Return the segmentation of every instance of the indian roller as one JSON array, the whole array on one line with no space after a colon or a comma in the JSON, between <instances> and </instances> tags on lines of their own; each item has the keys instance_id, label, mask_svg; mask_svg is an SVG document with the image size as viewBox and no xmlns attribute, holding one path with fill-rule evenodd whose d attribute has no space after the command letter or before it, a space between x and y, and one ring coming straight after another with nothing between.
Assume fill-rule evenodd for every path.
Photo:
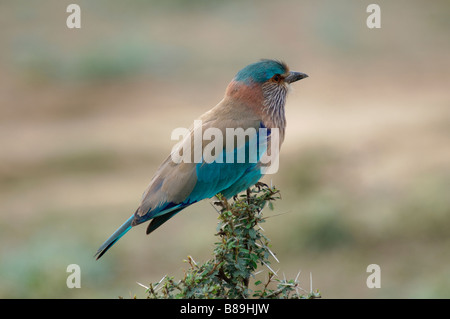
<instances>
[{"instance_id":1,"label":"indian roller","mask_svg":"<svg viewBox=\"0 0 450 319\"><path fill-rule=\"evenodd\" d=\"M258 155L256 160L250 161L249 155L240 161L224 161L231 152L231 158L235 158L239 147L233 143L234 149L226 146L231 141L223 138L223 148L217 153L214 161L207 161L203 158L199 161L174 161L172 156L168 156L158 169L143 194L140 204L134 214L107 239L100 247L95 255L98 259L134 226L151 220L145 233L149 234L182 210L187 207L204 199L211 198L220 193L226 198L230 198L257 183L264 174L262 156ZM267 129L264 141L257 143L259 150L258 154L272 152L270 140L272 135L271 130L278 129L278 152L284 139L286 125L285 110L286 98L291 84L309 76L303 73L290 71L287 65L283 62L274 60L265 59L248 65L239 71L229 84L226 89L224 98L214 107L199 118L203 130L210 128L218 129L225 134L228 128L241 128L245 130L253 128L259 132L261 128ZM180 151L195 135L195 129L191 128L187 137L173 148L172 153ZM249 136L244 146L248 148L250 140ZM190 144L193 151L195 142ZM201 147L205 147L204 140Z\"/></svg>"}]
</instances>

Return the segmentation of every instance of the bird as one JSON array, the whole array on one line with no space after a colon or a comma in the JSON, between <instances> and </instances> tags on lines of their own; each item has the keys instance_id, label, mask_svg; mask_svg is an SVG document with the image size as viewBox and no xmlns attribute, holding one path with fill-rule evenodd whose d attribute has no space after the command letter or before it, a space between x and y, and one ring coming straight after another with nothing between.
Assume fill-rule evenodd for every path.
<instances>
[{"instance_id":1,"label":"bird","mask_svg":"<svg viewBox=\"0 0 450 319\"><path fill-rule=\"evenodd\" d=\"M178 143L156 171L144 193L137 209L99 248L94 256L98 260L123 236L135 226L150 221L145 233L149 234L187 207L204 199L212 198L219 194L226 198L230 198L256 184L265 173L262 157L272 152L271 147L272 132L276 130L278 134L277 152L284 139L286 125L285 108L286 98L292 83L308 77L306 73L291 71L285 62L273 59L262 59L239 70L226 88L224 97L217 105L199 117L202 129L215 128L224 133L230 128L255 129L257 133L251 137L249 136L241 146L233 144L233 148L227 147L232 140L222 139L223 147L216 152L214 161L207 161L203 158L199 161L174 161L173 153L181 153L182 147L190 145L192 151L195 143L185 144L192 141L196 130L192 126L183 142ZM249 149L250 139L262 137L263 143L258 142L258 153L256 160L251 161L248 155L241 161L224 161L229 155L231 159L236 159L238 148L244 146ZM261 128L268 130L265 136L259 134ZM201 146L205 149L205 140Z\"/></svg>"}]
</instances>

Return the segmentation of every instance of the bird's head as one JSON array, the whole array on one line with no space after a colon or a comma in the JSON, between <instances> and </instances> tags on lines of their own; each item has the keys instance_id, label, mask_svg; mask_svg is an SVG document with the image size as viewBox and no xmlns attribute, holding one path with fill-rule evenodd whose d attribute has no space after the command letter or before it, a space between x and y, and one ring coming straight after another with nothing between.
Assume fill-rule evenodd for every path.
<instances>
[{"instance_id":1,"label":"bird's head","mask_svg":"<svg viewBox=\"0 0 450 319\"><path fill-rule=\"evenodd\" d=\"M250 64L245 67L238 72L227 88L226 95L232 98L237 99L259 112L280 117L280 120L284 120L284 107L287 94L291 84L309 76L303 73L290 71L287 65L280 61L264 59L260 61Z\"/></svg>"}]
</instances>

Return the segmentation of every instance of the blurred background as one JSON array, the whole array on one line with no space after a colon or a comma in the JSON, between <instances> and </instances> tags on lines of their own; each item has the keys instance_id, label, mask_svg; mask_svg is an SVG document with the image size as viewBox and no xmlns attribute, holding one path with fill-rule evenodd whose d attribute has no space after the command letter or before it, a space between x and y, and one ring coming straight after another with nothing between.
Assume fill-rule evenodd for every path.
<instances>
[{"instance_id":1,"label":"blurred background","mask_svg":"<svg viewBox=\"0 0 450 319\"><path fill-rule=\"evenodd\" d=\"M145 236L145 225L134 228L98 262L92 257L102 242L135 211L143 192L160 163L166 158L175 142L169 139L173 128L190 126L196 118L220 101L228 83L240 68L261 58L283 59L291 69L309 74L309 78L295 84L287 103L288 132L283 146L279 173L263 179L281 189L283 199L275 203L274 215L263 226L281 263L273 262L271 267L290 278L299 277L305 289L309 289L309 272L324 298L450 298L450 3L446 1L375 1L381 8L381 30L366 27L368 1L141 1L28 1L0 1L0 298L90 298L145 297L145 290L136 283L158 282L165 274L180 278L187 265L182 262L189 254L199 263L211 258L217 219L208 199L185 210L150 236ZM81 6L81 29L68 29L66 7L73 2ZM81 289L67 289L67 265L78 264L81 268ZM366 285L368 264L381 266L381 289L369 289Z\"/></svg>"}]
</instances>

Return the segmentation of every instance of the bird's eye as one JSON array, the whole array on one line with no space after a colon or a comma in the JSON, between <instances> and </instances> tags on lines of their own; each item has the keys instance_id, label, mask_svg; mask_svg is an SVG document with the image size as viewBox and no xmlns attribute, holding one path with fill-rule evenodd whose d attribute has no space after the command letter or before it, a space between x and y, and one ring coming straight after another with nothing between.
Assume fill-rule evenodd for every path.
<instances>
[{"instance_id":1,"label":"bird's eye","mask_svg":"<svg viewBox=\"0 0 450 319\"><path fill-rule=\"evenodd\" d=\"M279 74L275 74L272 78L275 82L279 82L281 78L281 75Z\"/></svg>"}]
</instances>

